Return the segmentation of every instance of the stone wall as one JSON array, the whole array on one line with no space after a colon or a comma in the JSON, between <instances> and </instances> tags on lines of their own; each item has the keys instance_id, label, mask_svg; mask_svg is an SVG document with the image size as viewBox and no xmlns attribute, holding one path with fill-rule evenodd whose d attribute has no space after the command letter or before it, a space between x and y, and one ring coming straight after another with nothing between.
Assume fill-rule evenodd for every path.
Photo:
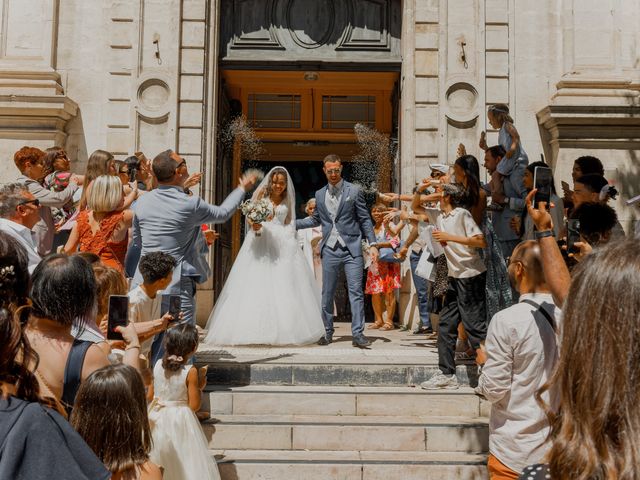
<instances>
[{"instance_id":1,"label":"stone wall","mask_svg":"<svg viewBox=\"0 0 640 480\"><path fill-rule=\"evenodd\" d=\"M623 197L616 205L627 230L637 215L622 207L622 200L639 193L640 103L640 48L637 27L640 17L640 4L633 0L540 0L532 3L513 0L403 0L401 43L399 47L402 60L402 94L400 115L401 185L404 192L429 173L428 162L453 162L457 143L464 142L469 152L480 156L477 146L480 131L487 129L486 108L491 103L508 102L530 160L536 161L542 152L555 169L557 182L569 180L572 160L588 150L603 159L608 175L620 185ZM57 144L64 145L80 171L91 151L103 147L121 158L141 149L150 157L167 148L174 148L187 159L191 171L205 170L204 197L213 198L217 75L219 9L218 0L0 0L0 174L6 181L18 175L12 161L13 152L25 143L43 148ZM496 143L496 132L489 132L489 144Z\"/></svg>"}]
</instances>

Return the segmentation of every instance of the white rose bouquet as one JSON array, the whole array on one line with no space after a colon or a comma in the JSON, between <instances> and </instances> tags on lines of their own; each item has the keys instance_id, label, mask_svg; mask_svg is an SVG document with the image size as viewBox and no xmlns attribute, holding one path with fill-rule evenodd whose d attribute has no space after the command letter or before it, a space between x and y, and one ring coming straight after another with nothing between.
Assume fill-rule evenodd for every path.
<instances>
[{"instance_id":1,"label":"white rose bouquet","mask_svg":"<svg viewBox=\"0 0 640 480\"><path fill-rule=\"evenodd\" d=\"M251 224L260 224L268 220L273 215L273 211L271 203L267 198L263 198L255 201L248 200L242 203L240 207L242 212L247 218ZM259 230L254 232L257 237L261 235Z\"/></svg>"}]
</instances>

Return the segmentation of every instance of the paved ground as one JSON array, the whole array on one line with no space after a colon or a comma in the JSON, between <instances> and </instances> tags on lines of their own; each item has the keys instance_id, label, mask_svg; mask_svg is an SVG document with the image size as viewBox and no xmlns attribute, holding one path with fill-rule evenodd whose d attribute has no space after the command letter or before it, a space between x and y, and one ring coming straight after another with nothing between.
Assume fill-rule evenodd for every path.
<instances>
[{"instance_id":1,"label":"paved ground","mask_svg":"<svg viewBox=\"0 0 640 480\"><path fill-rule=\"evenodd\" d=\"M335 323L334 343L328 346L311 345L305 346L278 347L266 346L219 346L208 344L201 344L198 351L198 361L206 361L213 358L221 359L260 359L267 360L271 363L351 363L370 363L432 364L437 363L437 352L435 339L427 339L425 335L414 335L409 331L383 331L366 329L365 334L372 342L371 348L362 349L351 346L351 335L350 324L344 323Z\"/></svg>"}]
</instances>

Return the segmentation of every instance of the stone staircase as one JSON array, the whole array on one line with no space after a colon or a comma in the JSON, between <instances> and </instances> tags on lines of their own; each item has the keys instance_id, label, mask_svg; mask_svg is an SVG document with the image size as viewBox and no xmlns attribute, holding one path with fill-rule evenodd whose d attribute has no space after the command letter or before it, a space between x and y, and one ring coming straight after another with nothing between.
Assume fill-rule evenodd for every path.
<instances>
[{"instance_id":1,"label":"stone staircase","mask_svg":"<svg viewBox=\"0 0 640 480\"><path fill-rule=\"evenodd\" d=\"M469 383L475 381L475 366L463 365L457 367L461 388L457 390L427 392L415 386L437 372L437 360L432 343L406 333L390 332L384 342L377 339L371 351L345 348L348 344L286 349L264 348L219 348L203 345L198 353L196 364L209 364L208 383L202 404L211 412L211 419L202 424L223 480L276 479L305 479L394 480L431 479L466 480L487 478L485 463L488 449L487 404L474 395Z\"/></svg>"}]
</instances>

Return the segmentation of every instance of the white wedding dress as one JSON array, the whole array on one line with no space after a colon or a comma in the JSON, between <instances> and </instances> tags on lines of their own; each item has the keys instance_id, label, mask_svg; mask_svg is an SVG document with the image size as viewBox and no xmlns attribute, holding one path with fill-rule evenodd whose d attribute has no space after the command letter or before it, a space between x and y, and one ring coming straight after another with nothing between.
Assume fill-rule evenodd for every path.
<instances>
[{"instance_id":1,"label":"white wedding dress","mask_svg":"<svg viewBox=\"0 0 640 480\"><path fill-rule=\"evenodd\" d=\"M216 345L301 345L315 342L326 333L321 317L320 297L314 277L296 239L293 216L289 214L289 208L284 203L274 207L274 217L272 221L263 223L259 236L249 230L227 280L208 321L206 343ZM288 216L291 223L286 223Z\"/></svg>"}]
</instances>

